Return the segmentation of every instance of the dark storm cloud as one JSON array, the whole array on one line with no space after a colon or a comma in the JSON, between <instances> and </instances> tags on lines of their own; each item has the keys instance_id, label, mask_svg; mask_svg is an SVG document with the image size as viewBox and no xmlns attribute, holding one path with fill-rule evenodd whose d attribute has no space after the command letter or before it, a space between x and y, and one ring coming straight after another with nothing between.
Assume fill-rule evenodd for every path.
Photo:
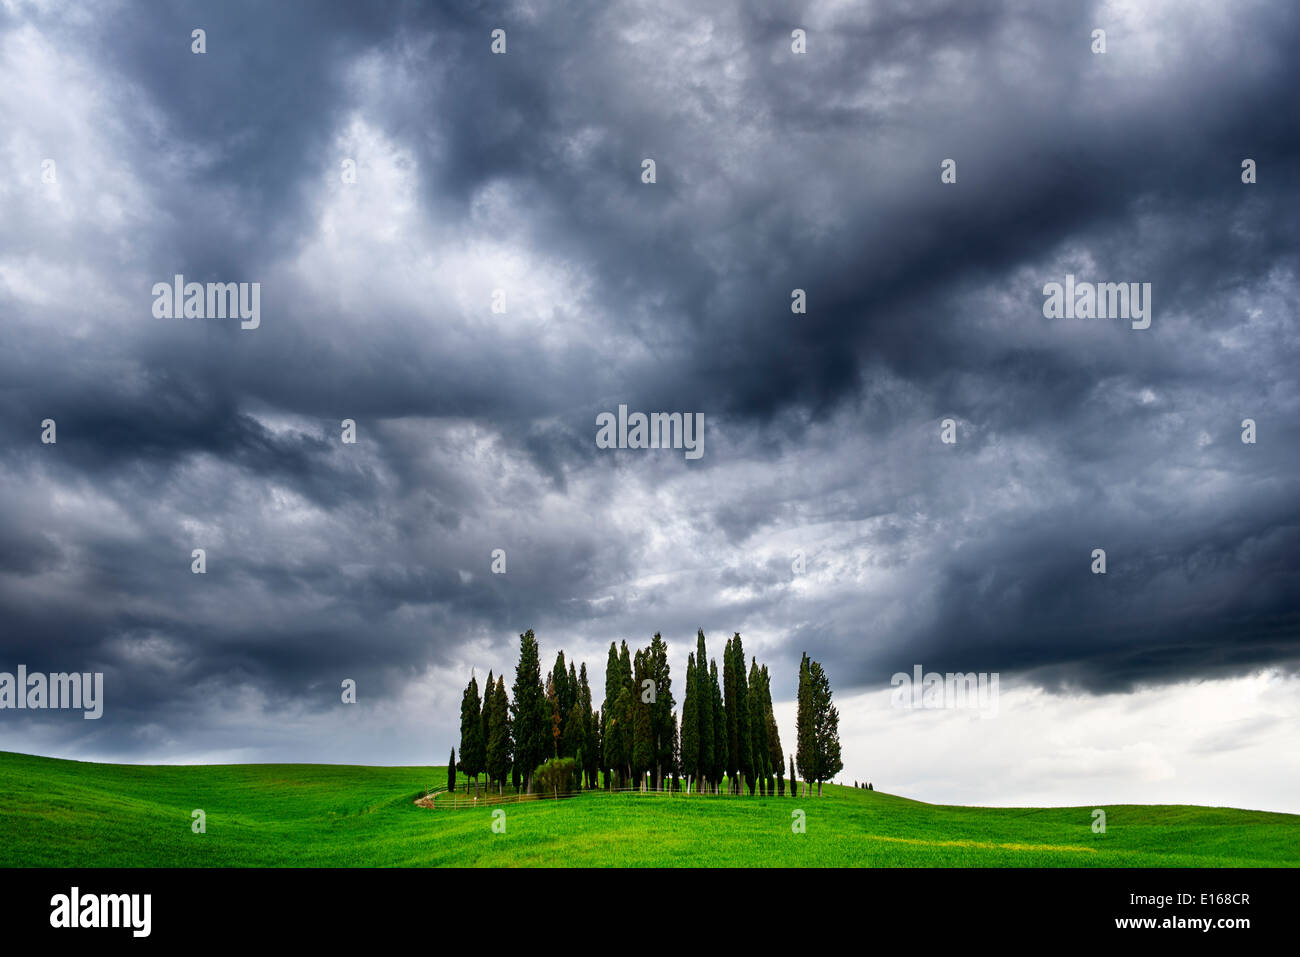
<instances>
[{"instance_id":1,"label":"dark storm cloud","mask_svg":"<svg viewBox=\"0 0 1300 957\"><path fill-rule=\"evenodd\" d=\"M60 166L81 204L66 220L49 214L37 187L8 191L0 293L5 332L0 573L5 658L56 671L65 656L109 668L118 706L95 732L118 754L157 745L134 732L153 721L185 727L196 696L259 692L310 711L332 707L341 676L356 677L372 700L396 697L426 669L509 664L514 634L537 627L546 653L581 646L599 686L605 643L662 631L682 648L701 623L715 645L733 630L763 634L763 652L787 676L804 647L827 662L839 686L880 685L912 664L1019 674L1054 688L1117 689L1294 664L1297 657L1296 269L1299 133L1290 119L1300 14L1285 3L1235 6L1230 21L1192 14L1108 23L1101 8L958 3L821 10L663 9L653 17L619 6L477 7L464 14L418 5L137 7L94 21L26 10L4 15L5 40L85 67L105 106L88 124L125 180L87 182L89 163ZM420 284L473 242L525 252L552 296L514 297L508 326L465 311L450 275ZM706 454L700 462L595 449L594 416L617 407L706 412ZM148 288L178 272L190 279L263 282L262 328L150 319ZM1065 276L1153 284L1153 327L1042 319L1042 285ZM380 204L378 157L356 190L356 219L333 225L340 132L355 122L409 159L414 211ZM31 110L12 124L56 156L82 134ZM787 552L806 541L814 585L796 582ZM486 53L494 26L509 29L509 55ZM940 419L961 422L958 446L937 443ZM58 446L34 443L44 417L58 420ZM791 27L809 29L809 54L789 54ZM1110 27L1107 55L1088 52L1093 26ZM191 548L209 549L208 575L189 574ZM1109 575L1090 575L1088 553L1107 547ZM1260 444L1239 443L1244 416L1260 420ZM359 420L359 445L338 443L344 417ZM958 185L939 185L939 163L957 159ZM808 290L809 315L790 314L793 288ZM1259 162L1259 184L1240 184L1243 157ZM189 53L192 28L207 30L208 54ZM643 157L659 164L654 187L638 182ZM507 551L508 575L489 573L492 549ZM331 261L319 249L332 235L345 251Z\"/></svg>"}]
</instances>

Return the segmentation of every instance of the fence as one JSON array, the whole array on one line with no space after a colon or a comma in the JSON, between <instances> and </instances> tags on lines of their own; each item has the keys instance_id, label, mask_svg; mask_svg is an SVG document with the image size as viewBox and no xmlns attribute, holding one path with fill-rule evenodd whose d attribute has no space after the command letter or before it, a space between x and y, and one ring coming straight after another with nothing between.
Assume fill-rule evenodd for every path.
<instances>
[{"instance_id":1,"label":"fence","mask_svg":"<svg viewBox=\"0 0 1300 957\"><path fill-rule=\"evenodd\" d=\"M555 793L502 793L491 792L485 787L476 795L472 790L449 792L445 788L431 789L415 801L417 805L428 808L453 810L457 809L491 807L528 801L567 799L593 793L647 795L664 795L686 799L699 798L720 798L749 796L747 792L731 792L724 786L716 791L686 791L682 789L640 787L610 788L587 788L580 790ZM780 797L769 793L768 797ZM763 796L756 792L754 796Z\"/></svg>"},{"instance_id":2,"label":"fence","mask_svg":"<svg viewBox=\"0 0 1300 957\"><path fill-rule=\"evenodd\" d=\"M557 794L527 793L495 793L485 789L476 795L471 791L450 792L445 789L429 790L420 798L414 802L420 806L439 810L444 809L479 808L518 803L529 801L563 799L576 796L583 792L561 792Z\"/></svg>"}]
</instances>

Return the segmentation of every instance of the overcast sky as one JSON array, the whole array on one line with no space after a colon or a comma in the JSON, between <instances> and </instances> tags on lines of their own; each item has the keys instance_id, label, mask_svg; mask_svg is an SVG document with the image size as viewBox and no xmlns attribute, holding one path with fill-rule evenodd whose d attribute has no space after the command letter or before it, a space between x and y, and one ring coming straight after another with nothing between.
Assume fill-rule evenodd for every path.
<instances>
[{"instance_id":1,"label":"overcast sky","mask_svg":"<svg viewBox=\"0 0 1300 957\"><path fill-rule=\"evenodd\" d=\"M609 641L669 639L677 703L697 627L717 657L732 631L770 668L787 752L800 652L824 662L840 706L846 778L932 802L1010 804L1199 803L1300 811L1300 280L1299 8L1293 3L818 2L762 5L738 2L426 4L76 4L0 0L0 671L103 671L105 715L0 710L0 749L129 762L290 761L413 764L446 762L469 672L514 671L520 631L535 629L547 668L558 650L588 664L599 700ZM998 713L891 708L890 676L922 668L1000 674ZM179 273L188 281L261 283L261 323L154 317L152 286ZM1078 280L1151 283L1151 328L1115 319L1045 319L1043 286ZM704 452L597 448L596 416L618 409L704 414ZM192 549L206 549L207 574L191 573ZM1093 548L1106 549L1107 574L1092 574ZM356 420L357 443L341 442L342 419ZM793 289L806 290L807 314L791 312ZM345 678L357 681L357 704L340 701ZM506 30L506 54L491 53L493 29ZM42 420L57 422L57 443L41 442Z\"/></svg>"}]
</instances>

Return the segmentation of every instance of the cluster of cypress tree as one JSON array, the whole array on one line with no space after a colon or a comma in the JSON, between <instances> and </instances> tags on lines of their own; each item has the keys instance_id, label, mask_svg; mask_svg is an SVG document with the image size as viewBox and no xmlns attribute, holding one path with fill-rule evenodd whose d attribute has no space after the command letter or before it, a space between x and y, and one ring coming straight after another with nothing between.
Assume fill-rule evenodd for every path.
<instances>
[{"instance_id":1,"label":"cluster of cypress tree","mask_svg":"<svg viewBox=\"0 0 1300 957\"><path fill-rule=\"evenodd\" d=\"M703 630L698 631L696 650L688 658L680 728L672 693L666 643L657 632L647 647L631 652L625 642L611 643L607 660L604 702L595 711L585 662L577 669L561 651L543 683L538 643L531 629L520 636L520 654L511 695L507 697L503 676L489 676L482 695L473 675L462 697L460 757L453 748L448 774L449 789L454 790L456 769L473 779L477 796L479 774L487 774L488 787L504 793L508 777L516 790L532 790L538 770L552 759L571 759L579 787L604 787L663 789L679 789L684 775L686 790L719 792L726 781L729 792L785 796L785 760L772 705L770 673L752 657L747 666L740 634L725 642L721 682L716 659L708 659ZM823 669L804 655L800 670L798 765L806 780L821 783L840 771L838 720ZM790 757L791 796L796 796L795 756Z\"/></svg>"},{"instance_id":2,"label":"cluster of cypress tree","mask_svg":"<svg viewBox=\"0 0 1300 957\"><path fill-rule=\"evenodd\" d=\"M553 669L548 675L546 685L546 702L549 713L548 729L554 745L546 757L574 758L579 785L596 787L599 768L599 733L597 729L597 717L592 710L592 700L585 661L577 671L571 662L566 669L564 652L560 650Z\"/></svg>"},{"instance_id":3,"label":"cluster of cypress tree","mask_svg":"<svg viewBox=\"0 0 1300 957\"><path fill-rule=\"evenodd\" d=\"M669 777L677 775L680 749L666 643L657 632L647 648L630 653L625 641L618 645L611 643L607 661L604 702L598 719L601 747L600 767L606 771L606 786L663 789Z\"/></svg>"},{"instance_id":4,"label":"cluster of cypress tree","mask_svg":"<svg viewBox=\"0 0 1300 957\"><path fill-rule=\"evenodd\" d=\"M510 772L515 751L512 734L512 725L503 677L494 681L490 671L482 699L480 698L477 681L473 676L463 695L461 710L461 747L460 770L474 778L475 794L479 791L478 775L486 774L489 786L496 785L498 792L503 791L506 779ZM448 772L449 789L454 791L454 769L455 761L453 748L452 766Z\"/></svg>"},{"instance_id":5,"label":"cluster of cypress tree","mask_svg":"<svg viewBox=\"0 0 1300 957\"><path fill-rule=\"evenodd\" d=\"M707 652L703 630L697 632L697 651L688 657L686 696L683 703L681 733L681 772L687 777L687 787L716 793L725 778L734 794L747 787L750 795L758 791L765 795L784 794L784 759L777 725L773 712L768 668L752 658L746 675L742 637L737 633L726 644L723 657L723 678L720 686L716 659L706 667Z\"/></svg>"}]
</instances>

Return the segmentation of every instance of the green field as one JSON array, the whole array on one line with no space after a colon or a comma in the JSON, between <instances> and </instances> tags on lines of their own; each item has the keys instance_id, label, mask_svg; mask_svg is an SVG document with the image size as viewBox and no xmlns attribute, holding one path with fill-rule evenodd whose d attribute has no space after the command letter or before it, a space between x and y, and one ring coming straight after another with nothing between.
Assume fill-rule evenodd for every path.
<instances>
[{"instance_id":1,"label":"green field","mask_svg":"<svg viewBox=\"0 0 1300 957\"><path fill-rule=\"evenodd\" d=\"M1052 866L1300 866L1300 815L1193 806L1109 806L1105 835L1091 832L1092 808L1003 809L929 805L880 792L827 786L823 798L696 797L592 793L562 801L537 801L505 806L506 834L493 834L491 809L429 810L412 803L427 787L444 785L443 768L306 765L154 766L91 764L0 752L0 866ZM206 811L206 834L191 833L192 810ZM806 812L806 834L791 833L792 810Z\"/></svg>"}]
</instances>

